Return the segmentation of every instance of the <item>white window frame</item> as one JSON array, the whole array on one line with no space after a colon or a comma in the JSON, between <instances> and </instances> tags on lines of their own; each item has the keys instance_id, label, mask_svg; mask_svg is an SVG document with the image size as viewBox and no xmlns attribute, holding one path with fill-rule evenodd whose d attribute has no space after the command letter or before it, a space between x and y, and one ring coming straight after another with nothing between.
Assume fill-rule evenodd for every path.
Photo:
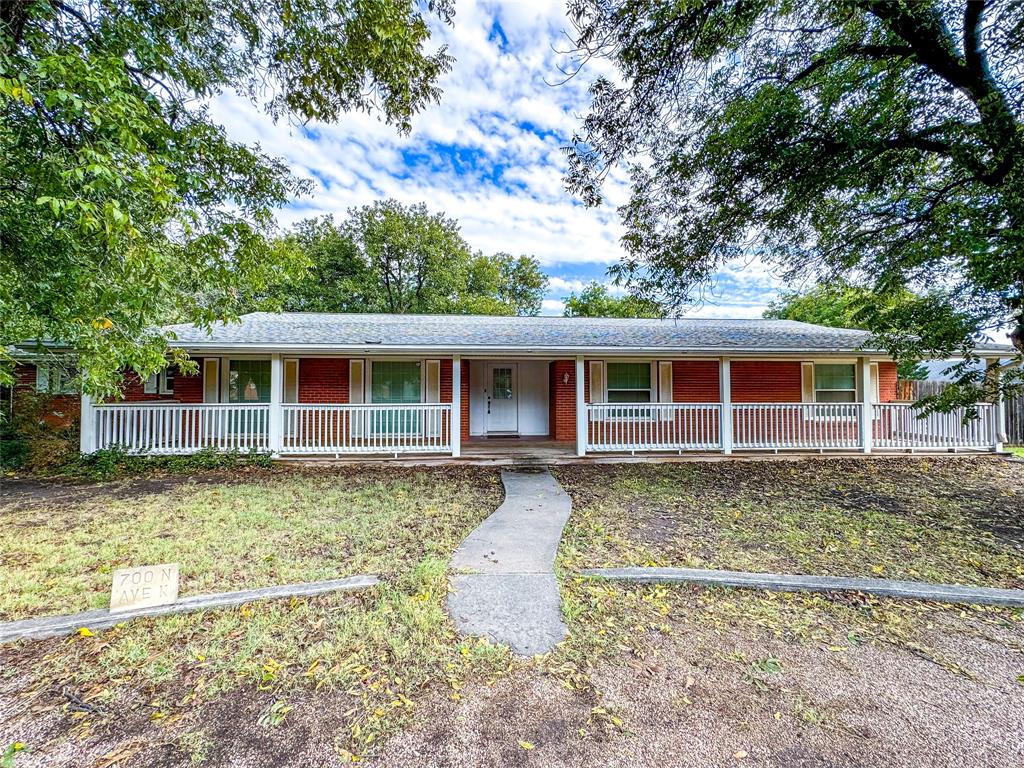
<instances>
[{"instance_id":1,"label":"white window frame","mask_svg":"<svg viewBox=\"0 0 1024 768\"><path fill-rule=\"evenodd\" d=\"M36 391L43 394L54 395L80 395L80 390L74 382L74 374L65 377L65 373L70 373L61 366L44 363L38 363L36 367Z\"/></svg>"},{"instance_id":2,"label":"white window frame","mask_svg":"<svg viewBox=\"0 0 1024 768\"><path fill-rule=\"evenodd\" d=\"M622 406L652 404L657 404L658 384L658 371L656 362L649 360L614 360L604 360L604 374L603 379L604 389L602 402L611 405ZM647 364L650 368L650 387L646 390L638 389L609 389L608 384L609 376L607 368L609 364L633 364L638 365ZM645 402L627 402L619 403L610 401L609 391L638 392L647 390L649 400Z\"/></svg>"},{"instance_id":3,"label":"white window frame","mask_svg":"<svg viewBox=\"0 0 1024 768\"><path fill-rule=\"evenodd\" d=\"M860 402L857 374L857 362L848 360L815 360L812 365L812 382L813 402L818 403L834 405L851 405ZM853 367L853 389L818 388L817 384L817 372L816 370L818 365L845 365ZM819 401L818 396L819 392L852 392L854 396L851 401Z\"/></svg>"},{"instance_id":4,"label":"white window frame","mask_svg":"<svg viewBox=\"0 0 1024 768\"><path fill-rule=\"evenodd\" d=\"M366 404L373 404L373 365L378 362L414 362L420 367L420 399L418 404L425 404L426 391L426 360L422 359L415 359L396 357L385 358L366 359L365 366L366 371L365 376L365 385L364 396Z\"/></svg>"},{"instance_id":5,"label":"white window frame","mask_svg":"<svg viewBox=\"0 0 1024 768\"><path fill-rule=\"evenodd\" d=\"M169 386L167 380L167 367L160 371L152 374L143 382L143 392L147 394L174 395L173 384ZM174 378L172 376L172 383Z\"/></svg>"}]
</instances>

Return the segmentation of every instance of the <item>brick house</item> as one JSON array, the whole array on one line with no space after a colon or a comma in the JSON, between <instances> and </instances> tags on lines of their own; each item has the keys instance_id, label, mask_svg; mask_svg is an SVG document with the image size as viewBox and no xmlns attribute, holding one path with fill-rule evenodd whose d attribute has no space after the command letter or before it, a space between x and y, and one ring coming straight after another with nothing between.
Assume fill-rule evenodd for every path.
<instances>
[{"instance_id":1,"label":"brick house","mask_svg":"<svg viewBox=\"0 0 1024 768\"><path fill-rule=\"evenodd\" d=\"M468 455L492 441L540 442L569 454L664 452L943 450L993 450L999 446L999 404L980 404L976 418L964 420L963 414L936 414L921 418L911 405L896 401L896 365L883 351L870 348L868 333L779 320L647 319L267 313L253 313L207 332L190 325L170 326L174 346L184 349L198 363L199 375L185 377L168 370L145 381L129 375L119 403L96 403L81 397L83 452L119 445L143 453L187 453L204 448L268 451L277 455L322 455L426 453ZM20 386L53 387L41 365L19 365ZM978 352L996 359L1006 348L993 345Z\"/></svg>"}]
</instances>

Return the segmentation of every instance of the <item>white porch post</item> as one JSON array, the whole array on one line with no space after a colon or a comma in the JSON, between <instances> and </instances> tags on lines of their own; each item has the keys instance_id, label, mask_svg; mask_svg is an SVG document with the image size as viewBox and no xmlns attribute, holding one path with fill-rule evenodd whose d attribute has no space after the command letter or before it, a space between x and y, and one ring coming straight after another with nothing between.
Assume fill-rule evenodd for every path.
<instances>
[{"instance_id":1,"label":"white porch post","mask_svg":"<svg viewBox=\"0 0 1024 768\"><path fill-rule=\"evenodd\" d=\"M860 430L860 444L862 452L867 453L872 452L873 424L873 415L871 368L870 360L866 357L860 357L858 361L858 368L860 375L860 384L861 404L859 424Z\"/></svg>"},{"instance_id":2,"label":"white porch post","mask_svg":"<svg viewBox=\"0 0 1024 768\"><path fill-rule=\"evenodd\" d=\"M733 450L733 414L731 390L731 359L722 357L720 361L719 379L720 387L721 417L720 432L723 454L731 454Z\"/></svg>"},{"instance_id":3,"label":"white porch post","mask_svg":"<svg viewBox=\"0 0 1024 768\"><path fill-rule=\"evenodd\" d=\"M576 450L577 456L585 456L588 438L588 423L585 396L585 365L583 355L578 355L575 360L575 393L576 415Z\"/></svg>"},{"instance_id":4,"label":"white porch post","mask_svg":"<svg viewBox=\"0 0 1024 768\"><path fill-rule=\"evenodd\" d=\"M993 443L992 448L994 452L1002 452L1005 439L1005 426L1006 422L1005 405L1005 399L1001 387L1002 373L1000 367L1001 362L999 358L985 360L992 373L993 383L996 388L996 392L992 410L993 430L992 428Z\"/></svg>"},{"instance_id":5,"label":"white porch post","mask_svg":"<svg viewBox=\"0 0 1024 768\"><path fill-rule=\"evenodd\" d=\"M84 393L81 395L80 416L80 452L83 454L90 454L94 452L95 448L94 431L95 413L91 396Z\"/></svg>"},{"instance_id":6,"label":"white porch post","mask_svg":"<svg viewBox=\"0 0 1024 768\"><path fill-rule=\"evenodd\" d=\"M452 410L450 423L451 427L451 457L458 458L461 454L461 359L460 355L454 355L452 359Z\"/></svg>"},{"instance_id":7,"label":"white porch post","mask_svg":"<svg viewBox=\"0 0 1024 768\"><path fill-rule=\"evenodd\" d=\"M271 373L270 390L271 394L268 427L268 445L272 455L279 455L283 446L283 412L282 408L283 392L283 366L281 353L272 353L271 358Z\"/></svg>"}]
</instances>

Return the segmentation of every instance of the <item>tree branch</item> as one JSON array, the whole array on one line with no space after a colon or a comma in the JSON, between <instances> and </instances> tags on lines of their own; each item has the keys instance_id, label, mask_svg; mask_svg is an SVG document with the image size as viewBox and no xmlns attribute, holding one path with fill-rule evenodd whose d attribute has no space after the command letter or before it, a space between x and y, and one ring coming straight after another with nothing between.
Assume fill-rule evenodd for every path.
<instances>
[{"instance_id":1,"label":"tree branch","mask_svg":"<svg viewBox=\"0 0 1024 768\"><path fill-rule=\"evenodd\" d=\"M815 60L790 80L788 85L793 85L808 77L821 67L835 63L854 56L866 58L870 60L882 60L892 58L906 58L914 56L914 49L908 45L899 46L893 45L856 45L842 50L837 58L821 57Z\"/></svg>"}]
</instances>

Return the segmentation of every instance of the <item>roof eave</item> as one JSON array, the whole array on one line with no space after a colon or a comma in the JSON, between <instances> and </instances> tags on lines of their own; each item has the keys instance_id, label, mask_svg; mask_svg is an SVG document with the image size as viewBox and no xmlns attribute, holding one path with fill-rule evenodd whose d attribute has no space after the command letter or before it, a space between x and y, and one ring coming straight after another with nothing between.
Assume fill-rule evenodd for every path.
<instances>
[{"instance_id":1,"label":"roof eave","mask_svg":"<svg viewBox=\"0 0 1024 768\"><path fill-rule=\"evenodd\" d=\"M600 354L634 356L771 356L817 355L839 356L862 355L889 357L885 350L870 348L846 347L782 347L762 348L705 346L670 347L656 346L614 346L474 345L394 345L372 344L341 345L337 344L292 344L197 342L174 342L171 346L179 347L190 353L206 353L229 354L233 352L249 354L268 354L277 352L295 354L330 354L366 356L394 354L399 355L419 354L462 355L512 355L532 357L557 357Z\"/></svg>"}]
</instances>

